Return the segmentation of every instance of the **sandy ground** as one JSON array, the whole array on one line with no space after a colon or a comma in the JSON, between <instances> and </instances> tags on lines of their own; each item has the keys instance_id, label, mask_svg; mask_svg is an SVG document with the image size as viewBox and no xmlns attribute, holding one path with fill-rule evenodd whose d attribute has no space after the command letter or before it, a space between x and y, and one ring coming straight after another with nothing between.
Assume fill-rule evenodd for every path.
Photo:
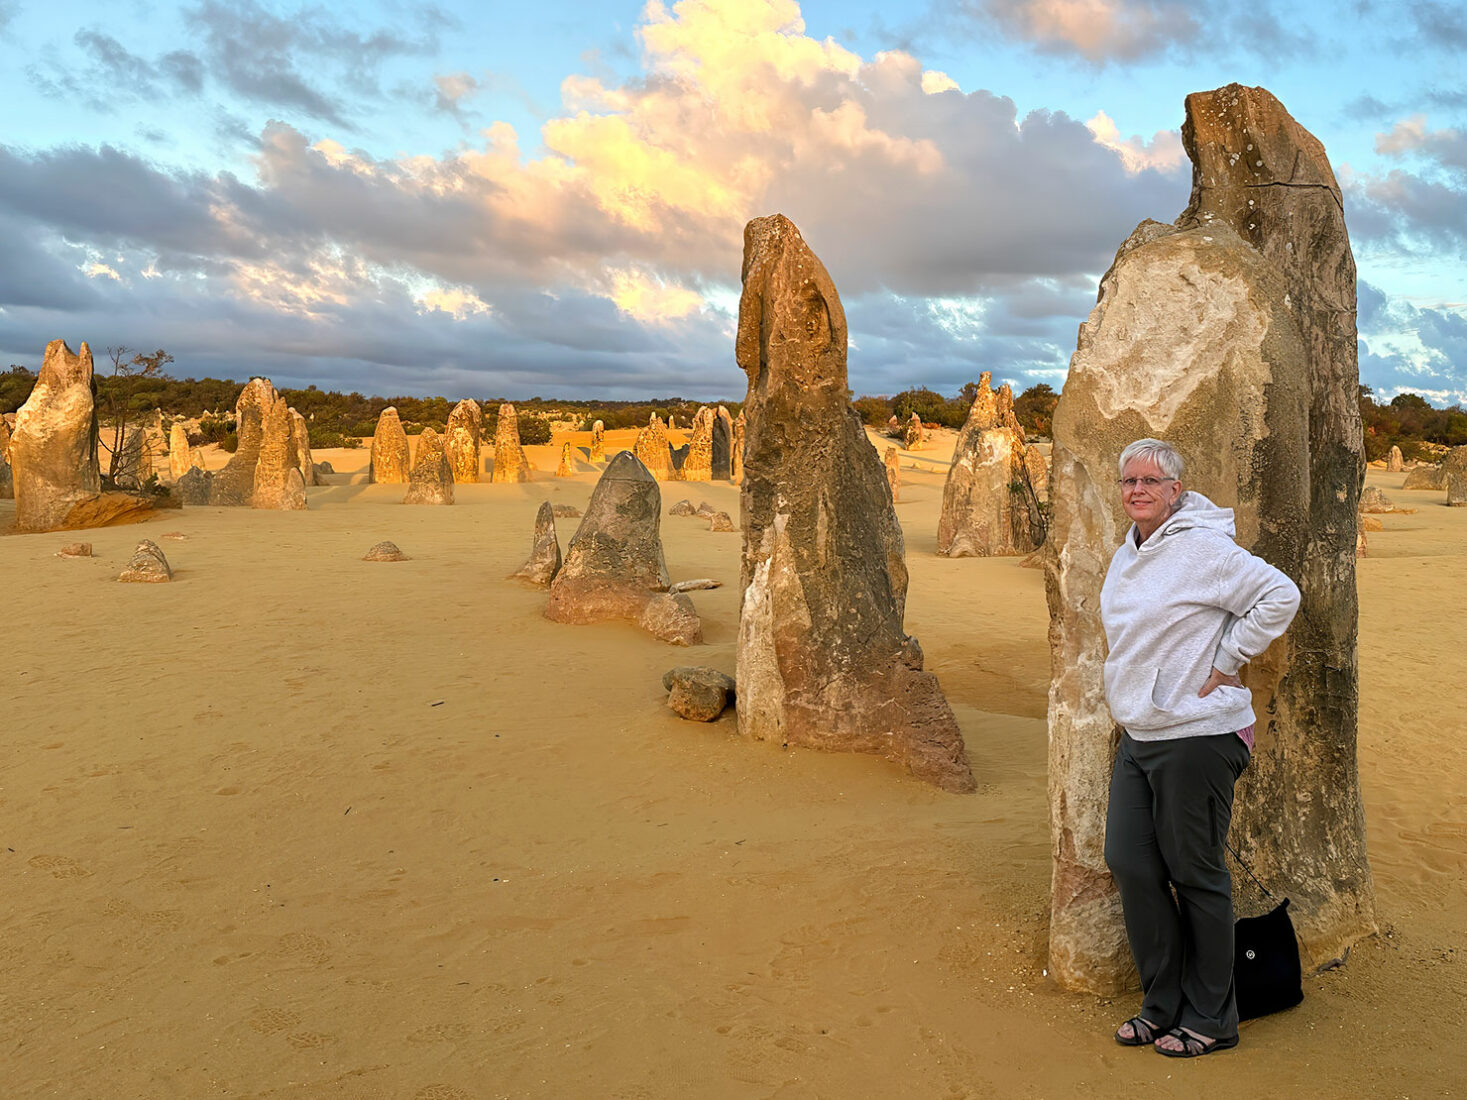
<instances>
[{"instance_id":1,"label":"sandy ground","mask_svg":"<svg viewBox=\"0 0 1467 1100\"><path fill-rule=\"evenodd\" d=\"M95 559L56 559L69 534L0 538L7 627L0 809L0 1088L4 1097L818 1097L1447 1096L1467 1092L1461 1028L1467 1012L1467 744L1459 703L1467 672L1467 509L1445 509L1438 493L1397 493L1403 475L1372 471L1368 479L1419 510L1386 517L1361 568L1361 761L1383 936L1358 946L1343 969L1310 978L1299 1009L1245 1026L1239 1050L1187 1064L1116 1046L1109 1034L1136 1006L1058 992L1042 973L1049 869L1044 785L1047 660L1042 574L1011 559L946 561L933 553L949 432L906 462L901 504L911 578L908 619L957 712L981 787L975 796L942 795L874 758L795 752L739 739L732 715L709 727L683 722L666 709L659 676L680 662L734 669L739 535L710 533L698 519L662 520L673 578L719 577L726 587L694 594L709 644L693 651L669 648L628 626L565 627L542 619L543 593L504 580L523 561L540 500L586 504L596 472L555 480L558 445L529 449L539 471L528 486L460 485L453 508L402 507L402 487L363 485L366 450L323 452L338 472L301 514L194 508L136 527L89 531ZM119 585L113 580L141 536L160 540L177 573L171 586ZM664 508L684 495L739 514L733 485L664 485ZM414 560L376 565L359 557L387 537Z\"/></svg>"}]
</instances>

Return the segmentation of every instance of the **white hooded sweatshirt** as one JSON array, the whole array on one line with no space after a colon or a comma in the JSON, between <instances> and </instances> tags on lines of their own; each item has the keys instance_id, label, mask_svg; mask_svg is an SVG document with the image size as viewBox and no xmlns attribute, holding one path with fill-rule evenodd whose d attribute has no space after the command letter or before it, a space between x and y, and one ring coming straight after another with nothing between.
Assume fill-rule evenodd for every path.
<instances>
[{"instance_id":1,"label":"white hooded sweatshirt","mask_svg":"<svg viewBox=\"0 0 1467 1100\"><path fill-rule=\"evenodd\" d=\"M1233 675L1287 629L1300 603L1299 589L1283 572L1235 544L1233 510L1219 507L1197 492L1188 491L1181 498L1180 507L1138 548L1134 524L1111 561L1101 593L1101 617L1109 648L1105 669L1106 698L1113 717L1136 741L1158 741L1241 731L1255 722L1249 689L1223 685L1201 698L1197 696L1213 669Z\"/></svg>"}]
</instances>

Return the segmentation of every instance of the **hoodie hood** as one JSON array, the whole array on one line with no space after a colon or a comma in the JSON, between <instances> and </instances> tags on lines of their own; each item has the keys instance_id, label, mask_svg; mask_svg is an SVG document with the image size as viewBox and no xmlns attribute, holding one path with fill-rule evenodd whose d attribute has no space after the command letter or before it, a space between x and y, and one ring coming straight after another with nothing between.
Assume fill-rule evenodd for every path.
<instances>
[{"instance_id":1,"label":"hoodie hood","mask_svg":"<svg viewBox=\"0 0 1467 1100\"><path fill-rule=\"evenodd\" d=\"M1142 551L1154 547L1162 539L1188 530L1200 528L1215 531L1232 540L1236 535L1233 509L1218 506L1205 496L1195 491L1188 490L1183 493L1178 508L1141 547ZM1134 523L1127 535L1127 540L1134 546L1136 529Z\"/></svg>"}]
</instances>

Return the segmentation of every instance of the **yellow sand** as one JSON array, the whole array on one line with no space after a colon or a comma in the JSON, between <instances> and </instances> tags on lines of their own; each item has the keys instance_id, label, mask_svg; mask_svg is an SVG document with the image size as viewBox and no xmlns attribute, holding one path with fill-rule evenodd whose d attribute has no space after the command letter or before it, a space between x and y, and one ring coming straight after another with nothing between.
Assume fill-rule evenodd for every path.
<instances>
[{"instance_id":1,"label":"yellow sand","mask_svg":"<svg viewBox=\"0 0 1467 1100\"><path fill-rule=\"evenodd\" d=\"M300 514L194 508L136 527L0 539L7 645L0 787L0 1093L7 1097L824 1097L1445 1096L1462 1089L1467 907L1467 739L1461 714L1467 671L1467 509L1445 509L1438 493L1397 494L1403 475L1372 471L1368 480L1420 509L1385 521L1361 567L1361 760L1383 936L1358 946L1343 969L1309 979L1301 1008L1245 1026L1239 1050L1187 1064L1114 1045L1110 1031L1137 1006L1059 993L1043 975L1049 865L1045 789L1046 616L1041 573L1012 559L947 561L933 555L949 432L904 460L902 504L911 582L908 618L958 715L981 787L975 796L943 795L873 758L823 755L740 740L731 714L712 727L682 722L665 707L660 674L689 661L734 670L739 540L691 518L662 520L673 578L718 577L725 587L693 594L709 644L693 651L667 647L628 626L562 627L540 617L545 595L504 579L523 562L540 500L586 504L596 471L554 479L560 443L528 449L539 470L530 484L458 486L455 507L402 507L403 487L362 485L367 450L320 452L339 471ZM114 583L137 538L159 540L177 573L171 586ZM683 495L739 515L734 485L663 485L664 510ZM378 540L394 539L413 561L364 564L359 557ZM96 547L91 561L52 556L80 536ZM608 452L630 445L633 432L610 432Z\"/></svg>"}]
</instances>

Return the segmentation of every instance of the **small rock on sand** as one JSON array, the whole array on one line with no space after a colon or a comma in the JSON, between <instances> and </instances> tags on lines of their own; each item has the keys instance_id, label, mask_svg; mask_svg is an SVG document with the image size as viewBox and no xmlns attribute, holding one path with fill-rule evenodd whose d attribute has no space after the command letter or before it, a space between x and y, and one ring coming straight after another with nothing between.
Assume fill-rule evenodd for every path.
<instances>
[{"instance_id":1,"label":"small rock on sand","mask_svg":"<svg viewBox=\"0 0 1467 1100\"><path fill-rule=\"evenodd\" d=\"M93 556L92 544L84 542L70 543L62 547L57 556L63 558L80 558Z\"/></svg>"},{"instance_id":2,"label":"small rock on sand","mask_svg":"<svg viewBox=\"0 0 1467 1100\"><path fill-rule=\"evenodd\" d=\"M723 582L708 578L701 578L672 583L667 590L673 594L699 590L715 589L721 587Z\"/></svg>"},{"instance_id":3,"label":"small rock on sand","mask_svg":"<svg viewBox=\"0 0 1467 1100\"><path fill-rule=\"evenodd\" d=\"M733 678L715 669L704 666L680 666L668 671L663 678L663 687L669 691L668 706L682 717L694 721L711 722L719 717L734 697L736 684Z\"/></svg>"},{"instance_id":4,"label":"small rock on sand","mask_svg":"<svg viewBox=\"0 0 1467 1100\"><path fill-rule=\"evenodd\" d=\"M371 547L364 556L362 560L376 562L388 562L412 560L398 548L393 542L384 540Z\"/></svg>"},{"instance_id":5,"label":"small rock on sand","mask_svg":"<svg viewBox=\"0 0 1467 1100\"><path fill-rule=\"evenodd\" d=\"M160 547L150 540L144 539L139 542L131 559L117 579L122 582L153 583L162 583L172 581L172 570Z\"/></svg>"}]
</instances>

